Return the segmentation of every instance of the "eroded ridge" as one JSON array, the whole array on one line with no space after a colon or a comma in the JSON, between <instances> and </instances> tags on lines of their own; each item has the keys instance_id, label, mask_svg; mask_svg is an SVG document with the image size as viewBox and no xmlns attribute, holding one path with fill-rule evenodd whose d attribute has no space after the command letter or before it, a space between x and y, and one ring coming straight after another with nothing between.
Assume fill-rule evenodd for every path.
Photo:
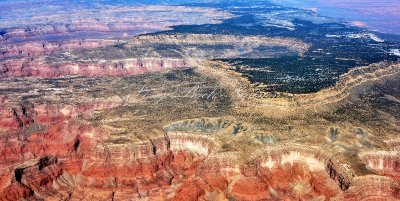
<instances>
[{"instance_id":1,"label":"eroded ridge","mask_svg":"<svg viewBox=\"0 0 400 201\"><path fill-rule=\"evenodd\" d=\"M395 79L399 76L400 66L398 63L392 63L380 62L382 63L373 64L363 67L359 67L351 70L347 73L342 75L335 86L325 89L315 93L305 94L293 94L283 93L273 94L267 93L263 95L256 96L253 99L263 111L268 113L269 115L281 117L283 115L303 114L311 112L318 113L322 111L329 111L331 108L345 104L351 100L355 99L367 89L376 84L381 84L388 80L391 81ZM257 89L253 90L257 92Z\"/></svg>"},{"instance_id":2,"label":"eroded ridge","mask_svg":"<svg viewBox=\"0 0 400 201\"><path fill-rule=\"evenodd\" d=\"M357 92L363 88L366 88L370 85L377 82L382 82L386 79L389 79L399 75L400 69L400 63L390 63L380 62L382 63L373 64L364 67L360 67L350 70L349 72L342 75L337 83L333 88L327 89L317 93L317 95L313 101L317 101L321 103L326 104L336 103L352 95L357 95ZM323 97L318 95L324 95L323 99L320 98Z\"/></svg>"},{"instance_id":3,"label":"eroded ridge","mask_svg":"<svg viewBox=\"0 0 400 201\"><path fill-rule=\"evenodd\" d=\"M380 175L384 175L389 176L395 179L396 181L400 181L400 156L398 151L388 151L378 150L376 151L365 151L360 153L359 156L364 163L366 164L367 168L368 168Z\"/></svg>"},{"instance_id":4,"label":"eroded ridge","mask_svg":"<svg viewBox=\"0 0 400 201\"><path fill-rule=\"evenodd\" d=\"M74 4L75 8L70 8L70 5L58 1L54 1L55 6L46 2L41 5L30 5L26 8L19 1L14 4L6 1L4 6L7 6L12 10L4 16L5 20L0 23L0 28L5 29L0 36L0 42L10 42L46 35L59 36L60 39L79 38L93 37L98 38L105 38L111 36L133 36L140 34L164 30L175 25L219 23L224 19L231 18L233 15L228 12L218 10L210 8L175 6L159 6L155 5L143 6L138 5L128 6L124 6L120 5L116 6L98 5L90 8L80 3ZM33 23L21 7L21 5L33 15L35 15L35 20ZM48 5L48 10L44 11L40 7ZM46 16L51 14L52 18Z\"/></svg>"},{"instance_id":5,"label":"eroded ridge","mask_svg":"<svg viewBox=\"0 0 400 201\"><path fill-rule=\"evenodd\" d=\"M218 153L212 154L219 149L218 142L215 138L219 135L223 135L223 131L230 131L235 128L236 124L230 120L211 120L204 119L192 121L179 129L174 124L174 131L169 130L166 135L162 135L148 140L125 143L121 141L104 141L98 145L93 141L108 132L106 130L100 134L94 127L90 130L72 129L76 132L71 133L70 142L65 143L57 138L64 137L69 130L60 129L62 132L49 133L44 136L43 141L52 135L52 144L44 148L45 152L33 151L34 143L29 140L37 134L32 134L24 143L28 153L44 156L37 160L35 156L30 156L32 161L16 166L9 163L9 167L16 167L2 176L3 191L2 195L4 199L35 198L57 198L86 199L90 197L123 199L145 197L154 199L158 197L173 199L192 199L211 196L229 196L224 193L227 189L234 196L252 199L252 195L247 192L247 183L258 186L267 186L267 180L260 180L252 174L258 174L259 168L252 167L239 162L238 158L228 154ZM266 192L261 192L257 196L271 196ZM57 152L51 151L51 147L56 148L64 152ZM204 129L208 130L205 135L197 133ZM196 192L188 194L196 185ZM184 128L185 133L175 131ZM96 189L96 193L91 193L90 189ZM14 153L17 157L24 153ZM211 164L208 159L216 161ZM294 165L293 161L289 161L292 167ZM10 163L10 159L2 159ZM11 152L5 155L11 157ZM202 163L205 158L208 162ZM280 171L289 171L288 168ZM29 150L27 144L32 146ZM14 164L18 164L17 159Z\"/></svg>"},{"instance_id":6,"label":"eroded ridge","mask_svg":"<svg viewBox=\"0 0 400 201\"><path fill-rule=\"evenodd\" d=\"M147 73L164 71L169 69L190 67L184 59L176 59L144 58L136 58L120 60L105 60L97 62L78 62L76 63L69 61L58 63L48 63L45 58L40 58L29 59L28 61L24 59L13 59L2 62L1 67L0 76L5 77L36 77L49 78L60 77L68 75L81 75L86 77L107 76L122 76L135 75Z\"/></svg>"},{"instance_id":7,"label":"eroded ridge","mask_svg":"<svg viewBox=\"0 0 400 201\"><path fill-rule=\"evenodd\" d=\"M268 54L273 57L283 54L304 54L308 49L310 45L297 39L276 37L223 35L199 34L179 35L150 35L138 36L123 46L116 41L102 42L95 40L61 42L57 43L38 42L14 44L3 47L2 54L4 60L0 62L0 77L58 77L68 75L81 75L90 77L97 76L123 76L162 71L169 69L188 67L195 67L193 63L199 63L207 59L220 58L243 57L253 58ZM282 48L286 51L278 51L277 55L271 50L275 48Z\"/></svg>"},{"instance_id":8,"label":"eroded ridge","mask_svg":"<svg viewBox=\"0 0 400 201\"><path fill-rule=\"evenodd\" d=\"M1 179L2 199L14 199L65 198L86 200L94 197L98 199L140 199L138 198L177 200L232 198L243 200L253 200L283 198L290 199L340 199L348 197L360 198L369 196L370 188L358 187L363 182L356 182L363 178L355 177L350 170L333 157L318 148L293 144L277 144L272 147L254 141L251 150L245 147L233 149L235 136L252 135L253 131L243 122L239 122L233 118L207 118L183 120L164 126L162 130L152 131L152 137L142 134L113 136L112 134L120 129L112 126L97 128L72 119L77 113L53 108L54 113L29 104L25 104L11 110L8 122L10 131L19 131L22 135L9 136L3 143L9 143L12 137L15 144L2 150L2 163L4 167ZM384 182L390 193L372 194L377 198L389 197L396 198L397 184L382 177L376 176L368 179ZM25 131L34 128L41 128L35 130ZM26 161L21 164L21 157ZM102 105L108 107L113 105ZM53 114L48 116L42 114Z\"/></svg>"},{"instance_id":9,"label":"eroded ridge","mask_svg":"<svg viewBox=\"0 0 400 201\"><path fill-rule=\"evenodd\" d=\"M158 47L172 45L182 48L182 55L195 58L224 58L247 57L258 57L264 54L264 56L270 52L264 48L273 47L282 47L287 48L288 51L296 53L300 55L304 54L309 49L310 45L298 39L278 37L254 36L226 35L220 34L160 34L156 35L145 35L136 37L127 44L126 47L131 48L145 47L147 46ZM211 50L211 52L206 52L206 50Z\"/></svg>"},{"instance_id":10,"label":"eroded ridge","mask_svg":"<svg viewBox=\"0 0 400 201\"><path fill-rule=\"evenodd\" d=\"M28 102L17 104L23 90L16 87L15 92L2 97L1 101L6 107L0 110L4 117L1 121L2 129L2 155L1 162L3 166L1 179L2 195L4 199L48 199L52 198L63 199L67 198L84 200L94 197L98 199L137 199L141 198L179 200L234 198L242 200L252 200L281 198L294 199L309 199L314 198L340 200L347 198L357 199L371 196L394 199L399 198L396 180L397 158L385 152L383 157L368 153L362 153L358 158L378 175L367 177L338 159L313 146L301 146L294 143L282 143L273 137L267 142L252 128L252 124L232 117L218 118L197 118L166 123L165 127L158 127L156 123L151 127L146 127L138 132L129 126L143 125L144 116L130 116L120 109L125 104L140 104L146 97L135 95L129 98L117 96L101 96L96 99L90 96L76 101L72 96L70 105L47 105L39 98L32 103ZM384 189L375 184L368 187L361 187L363 178L371 182L381 182ZM52 100L60 95L60 90L50 90L46 94L53 93L48 103L58 101ZM382 189L381 193L371 195L370 190L376 188ZM58 85L66 79L61 78L55 83L45 83ZM364 131L358 134L372 136ZM396 144L395 139L387 143ZM170 78L167 73L161 75ZM103 117L100 111L106 111ZM384 175L392 177L393 181ZM78 80L82 78L72 78Z\"/></svg>"}]
</instances>

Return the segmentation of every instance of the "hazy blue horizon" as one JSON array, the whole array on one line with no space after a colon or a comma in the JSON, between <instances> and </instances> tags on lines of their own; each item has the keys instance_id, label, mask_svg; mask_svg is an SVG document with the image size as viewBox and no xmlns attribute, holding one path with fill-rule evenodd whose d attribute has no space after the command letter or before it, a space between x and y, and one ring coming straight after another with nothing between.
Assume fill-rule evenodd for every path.
<instances>
[{"instance_id":1,"label":"hazy blue horizon","mask_svg":"<svg viewBox=\"0 0 400 201\"><path fill-rule=\"evenodd\" d=\"M249 4L253 3L268 2L285 6L312 10L323 16L330 17L336 19L340 19L349 24L385 33L400 35L400 11L400 3L396 0L383 0L379 1L371 0L255 0L243 1L239 0L235 1L229 0L225 1L219 0L201 0L193 4L212 3L237 4L244 3ZM55 5L62 7L66 10L74 9L74 5L77 7L93 8L102 5L128 5L159 4L173 5L186 4L192 4L193 2L186 0L139 0L135 1L131 0L72 0L68 1L54 1ZM55 9L53 8L41 7L43 1L37 0L29 0L25 1L17 0L0 0L0 11L5 11L0 15L0 19L6 19L3 17L11 15L10 8L14 8L13 12L18 11L21 4L32 4L34 7L46 9ZM25 10L21 10L21 14L27 14Z\"/></svg>"},{"instance_id":2,"label":"hazy blue horizon","mask_svg":"<svg viewBox=\"0 0 400 201\"><path fill-rule=\"evenodd\" d=\"M308 1L300 0L270 0L274 3L286 6L313 10L320 14L329 17L342 19L346 22L353 25L358 26L385 33L400 35L400 2L397 0L383 0L379 1L371 0L306 0Z\"/></svg>"}]
</instances>

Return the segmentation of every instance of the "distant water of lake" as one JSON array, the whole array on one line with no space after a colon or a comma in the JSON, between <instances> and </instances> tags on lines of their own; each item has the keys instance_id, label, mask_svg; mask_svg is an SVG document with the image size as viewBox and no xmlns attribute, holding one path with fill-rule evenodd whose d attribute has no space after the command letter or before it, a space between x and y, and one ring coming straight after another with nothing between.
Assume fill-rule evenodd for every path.
<instances>
[{"instance_id":1,"label":"distant water of lake","mask_svg":"<svg viewBox=\"0 0 400 201\"><path fill-rule=\"evenodd\" d=\"M400 0L271 0L272 2L287 6L315 10L318 14L334 18L340 18L353 25L361 27L365 27L374 30L385 33L400 35Z\"/></svg>"}]
</instances>

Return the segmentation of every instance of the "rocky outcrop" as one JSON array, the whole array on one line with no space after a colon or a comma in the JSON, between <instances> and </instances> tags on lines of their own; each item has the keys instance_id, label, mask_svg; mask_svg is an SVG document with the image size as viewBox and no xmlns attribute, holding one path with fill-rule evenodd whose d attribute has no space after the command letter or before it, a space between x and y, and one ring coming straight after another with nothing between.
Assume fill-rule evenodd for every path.
<instances>
[{"instance_id":1,"label":"rocky outcrop","mask_svg":"<svg viewBox=\"0 0 400 201\"><path fill-rule=\"evenodd\" d=\"M270 115L278 117L294 115L301 115L312 112L319 113L322 111L328 111L333 108L342 104L346 104L350 99L355 98L367 89L375 84L383 84L385 81L397 79L400 74L400 64L398 63L381 62L381 63L372 64L368 66L360 67L351 70L347 73L341 75L335 86L325 89L315 93L307 94L288 94L284 93L276 94L267 94L264 96L257 97L257 99L253 99L255 103L262 110Z\"/></svg>"},{"instance_id":2,"label":"rocky outcrop","mask_svg":"<svg viewBox=\"0 0 400 201\"><path fill-rule=\"evenodd\" d=\"M206 136L202 136L190 135L178 133L171 133L169 134L170 142L170 147L173 152L185 151L205 156L209 155L215 145L213 143L211 139L210 139Z\"/></svg>"},{"instance_id":3,"label":"rocky outcrop","mask_svg":"<svg viewBox=\"0 0 400 201\"><path fill-rule=\"evenodd\" d=\"M69 75L98 76L122 76L140 74L148 72L157 72L165 69L185 67L194 67L188 64L194 65L207 59L222 58L234 58L238 57L251 58L265 57L267 53L274 58L274 51L269 51L275 48L283 48L288 51L280 51L276 54L303 54L308 50L309 45L297 39L289 38L257 36L217 35L206 34L146 35L136 37L125 45L119 44L117 40L88 39L84 40L70 40L61 42L31 41L7 44L0 49L0 77L57 77Z\"/></svg>"},{"instance_id":4,"label":"rocky outcrop","mask_svg":"<svg viewBox=\"0 0 400 201\"><path fill-rule=\"evenodd\" d=\"M358 187L364 182L353 182L360 178L347 166L327 152L316 147L276 142L275 145L260 143L255 136L259 135L246 124L232 117L190 119L169 123L157 132L147 128L140 132L128 129L135 116L127 121L123 119L128 117L117 115L121 122L94 116L93 124L83 121L82 114L89 114L93 111L118 107L119 99L86 99L67 101L69 105L63 104L53 105L24 102L13 104L19 98L12 93L22 93L15 88L16 92L10 93L1 99L4 106L0 110L4 117L1 121L2 137L0 143L1 158L0 193L3 200L24 198L29 199L110 199L121 200L145 198L150 199L184 200L203 199L231 199L248 200L271 199L308 199L337 200L368 197L396 199L397 194L369 193L380 186ZM384 172L376 172L383 175L395 176L387 174L395 167L395 159L385 156ZM360 155L361 160L375 168L376 160L372 154L367 157ZM390 183L385 191L396 192L396 183ZM240 145L242 136L246 136L246 144ZM371 177L370 182L380 182L379 178ZM63 90L59 91L55 90L55 94L64 94ZM61 80L52 79L55 83Z\"/></svg>"},{"instance_id":5,"label":"rocky outcrop","mask_svg":"<svg viewBox=\"0 0 400 201\"><path fill-rule=\"evenodd\" d=\"M0 36L0 42L17 40L21 38L40 36L55 36L59 35L63 38L106 38L110 36L117 36L121 37L125 34L131 37L141 33L146 33L168 29L171 26L193 24L211 24L218 23L222 20L234 16L227 12L210 8L175 6L112 6L111 10L109 6L101 6L97 5L90 9L85 4L79 3L73 5L73 7L58 1L55 1L50 3L44 2L40 5L25 5L18 2L13 3L6 2L3 6L9 8L9 12L4 16L4 20L0 24L0 28L4 29ZM30 13L36 17L34 23L26 17L24 10L30 10ZM44 11L42 7L48 7ZM24 6L31 6L26 8Z\"/></svg>"},{"instance_id":6,"label":"rocky outcrop","mask_svg":"<svg viewBox=\"0 0 400 201\"><path fill-rule=\"evenodd\" d=\"M252 157L247 159L241 159L240 152L223 152L219 151L223 143L218 141L218 136L228 133L232 135L229 131L232 126L238 124L225 120L202 119L200 120L189 120L172 124L166 127L168 131L168 135L192 136L199 131L204 130L198 134L202 139L205 132L210 140L212 139L214 147L212 152L206 152L203 145L201 149L193 142L187 147L184 141L181 141L181 149L185 148L193 153L202 153L198 150L203 150L203 155L207 154L207 158L200 165L197 170L198 177L203 178L204 174L215 174L224 179L220 180L227 182L227 186L224 191L220 190L213 194L213 196L231 197L240 200L285 199L308 199L318 197L322 199L330 199L340 194L340 188L346 191L350 184L351 177L344 176L346 173L339 163L332 166L330 163L337 160L329 159L329 156L310 148L294 145L284 145L271 148L265 148L252 154ZM196 185L197 192L191 195L190 199L198 199L207 196L208 189L200 185ZM189 186L184 186L177 192L187 192L195 187L191 185ZM193 133L189 135L187 134L182 134L182 132ZM336 176L329 172L335 171ZM242 132L247 128L241 128Z\"/></svg>"},{"instance_id":7,"label":"rocky outcrop","mask_svg":"<svg viewBox=\"0 0 400 201\"><path fill-rule=\"evenodd\" d=\"M338 103L352 95L357 95L360 90L376 82L381 82L389 78L399 75L400 69L400 64L396 63L389 63L381 62L383 63L372 64L368 66L355 68L346 73L342 75L337 83L334 87L321 91L313 95L309 95L313 98L310 99L304 98L305 102L299 103L303 105L306 104L312 104L316 102L326 105ZM308 97L305 94L304 97Z\"/></svg>"},{"instance_id":8,"label":"rocky outcrop","mask_svg":"<svg viewBox=\"0 0 400 201\"><path fill-rule=\"evenodd\" d=\"M96 63L87 62L79 63L71 63L73 62L54 64L48 63L44 58L38 57L40 58L24 59L12 59L1 63L0 77L42 77L51 78L69 75L80 75L88 77L101 76L121 76L141 74L149 72L159 72L168 69L188 67L186 61L182 59L166 59L152 58L130 59L111 61L103 61Z\"/></svg>"},{"instance_id":9,"label":"rocky outcrop","mask_svg":"<svg viewBox=\"0 0 400 201\"><path fill-rule=\"evenodd\" d=\"M362 200L396 200L400 199L400 188L398 184L392 179L388 177L369 175L371 176L366 176L358 177L353 180L353 185L349 189L343 196L336 198L336 200L347 200L351 201Z\"/></svg>"},{"instance_id":10,"label":"rocky outcrop","mask_svg":"<svg viewBox=\"0 0 400 201\"><path fill-rule=\"evenodd\" d=\"M367 165L367 167L381 175L387 175L392 177L399 181L400 177L400 156L398 152L396 151L372 151L368 152L363 152L359 154L360 159Z\"/></svg>"},{"instance_id":11,"label":"rocky outcrop","mask_svg":"<svg viewBox=\"0 0 400 201\"><path fill-rule=\"evenodd\" d=\"M176 47L174 51L178 51L180 56L191 58L204 59L227 58L257 58L261 57L274 56L274 52L269 50L276 48L282 48L286 49L287 53L302 55L308 50L310 45L300 40L291 38L256 36L223 35L221 34L172 34L170 35L162 34L156 35L145 35L136 37L125 45L125 47L132 50L143 49L155 49L158 55L167 56L167 52L165 51L165 47Z\"/></svg>"},{"instance_id":12,"label":"rocky outcrop","mask_svg":"<svg viewBox=\"0 0 400 201\"><path fill-rule=\"evenodd\" d=\"M3 146L1 162L3 168L0 183L1 199L77 199L81 200L94 199L108 199L121 200L145 198L150 199L182 200L223 199L253 200L268 199L299 199L303 200L314 199L339 199L369 194L370 188L356 187L363 182L355 183L352 175L339 161L317 148L291 144L282 144L270 147L257 143L259 151L252 153L250 157L242 158L242 151L226 151L226 140L249 133L247 126L230 118L206 118L185 120L169 124L164 127L166 134L153 135L150 139L137 136L137 140L117 138L110 138L111 128L102 127L96 128L71 119L80 113L70 110L54 108L52 113L39 106L34 106L27 104L15 108L18 118L32 119L33 123L24 120L21 128L17 118L11 114L9 118L17 124L13 129L17 133L36 124L42 125L43 130L34 130L23 138L10 135L2 140ZM397 197L396 193L387 194L374 194L378 199L386 196ZM391 183L389 188L395 193L395 183ZM360 188L359 194L352 193L354 188ZM85 107L88 111L91 107Z\"/></svg>"},{"instance_id":13,"label":"rocky outcrop","mask_svg":"<svg viewBox=\"0 0 400 201\"><path fill-rule=\"evenodd\" d=\"M298 95L299 103L300 105L305 106L315 105L316 101L320 105L329 105L336 104L341 102L347 98L353 95L357 95L358 92L376 82L381 82L386 79L397 76L400 71L400 64L396 63L389 63L381 62L383 63L372 64L368 66L355 68L346 73L342 75L339 80L334 87L329 88L313 94Z\"/></svg>"},{"instance_id":14,"label":"rocky outcrop","mask_svg":"<svg viewBox=\"0 0 400 201\"><path fill-rule=\"evenodd\" d=\"M326 173L329 178L336 182L340 189L344 191L350 187L353 176L350 170L346 168L335 158L324 152L314 148L310 147L305 147L293 145L283 145L278 147L264 150L255 155L260 155L252 160L260 161L261 167L272 169L278 166L285 166L285 164L291 164L291 165L299 163L308 166L308 170L317 172L322 171Z\"/></svg>"},{"instance_id":15,"label":"rocky outcrop","mask_svg":"<svg viewBox=\"0 0 400 201\"><path fill-rule=\"evenodd\" d=\"M72 40L68 41L53 42L43 41L37 41L17 43L2 46L0 49L0 59L16 57L31 57L41 55L46 55L58 52L70 51L84 49L89 49L107 46L116 44L118 42L115 40Z\"/></svg>"},{"instance_id":16,"label":"rocky outcrop","mask_svg":"<svg viewBox=\"0 0 400 201\"><path fill-rule=\"evenodd\" d=\"M129 47L141 46L161 44L170 45L225 45L235 43L239 45L246 45L258 46L262 45L271 46L287 46L296 50L301 50L305 51L309 48L308 44L303 42L300 40L292 38L269 37L263 36L244 36L234 35L212 34L179 34L173 35L160 34L156 35L145 35L136 37L131 40L127 45Z\"/></svg>"},{"instance_id":17,"label":"rocky outcrop","mask_svg":"<svg viewBox=\"0 0 400 201\"><path fill-rule=\"evenodd\" d=\"M111 9L100 6L92 10L81 4L75 5L82 8L61 9L65 4L58 2L51 2L60 6L49 6L51 13L51 19L46 16L47 11L37 12L41 7L28 8L31 12L36 14L35 23L24 18L25 13L19 13L21 10L13 8L14 3L10 2L7 6L11 9L8 14L0 24L1 33L0 38L0 77L59 77L74 74L86 76L119 76L156 72L166 69L172 68L187 67L185 58L165 57L142 53L146 50L141 50L142 54L137 53L118 57L116 51L109 48L121 48L125 37L133 37L141 34L164 30L176 25L195 24L211 24L218 23L224 19L230 18L234 15L227 12L209 8L174 6L115 6ZM82 58L84 50L93 50L96 58ZM74 10L79 10L79 14L65 11ZM16 1L16 7L22 7ZM8 24L11 20L14 24ZM78 15L85 16L76 18ZM108 57L103 56L112 54ZM102 49L99 47L108 47Z\"/></svg>"}]
</instances>

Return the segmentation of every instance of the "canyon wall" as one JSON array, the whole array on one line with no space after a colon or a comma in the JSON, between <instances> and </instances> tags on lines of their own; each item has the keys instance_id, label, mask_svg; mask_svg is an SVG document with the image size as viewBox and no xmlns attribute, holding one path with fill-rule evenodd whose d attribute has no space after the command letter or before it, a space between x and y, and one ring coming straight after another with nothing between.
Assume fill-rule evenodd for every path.
<instances>
[{"instance_id":1,"label":"canyon wall","mask_svg":"<svg viewBox=\"0 0 400 201\"><path fill-rule=\"evenodd\" d=\"M269 199L286 197L286 199L319 197L326 199L341 194L340 188L328 174L322 157L316 156L306 148L297 148L293 147L267 149L249 161L243 161L234 154L219 152L221 142L213 138L225 130L231 130L232 126L214 130L207 136L193 133L189 130L185 133L168 130L167 135L161 135L144 142L129 144L128 148L123 142L111 144L105 141L96 143L106 131L99 131L86 125L80 128L73 121L68 124L53 122L45 123L39 115L25 112L26 116L30 116L34 123L50 126L49 131L32 133L26 138L14 137L15 146L7 146L7 150L3 150L2 164L9 169L2 176L2 199L38 198L77 199L135 199L145 198L150 199L166 198L170 200L186 200L223 198L234 197L241 200ZM26 123L20 126L25 128L34 125ZM9 136L7 140L9 143L13 137ZM22 156L25 162L19 164ZM19 114L13 117L18 121ZM23 145L22 149L17 147ZM17 152L11 150L22 150ZM213 124L207 120L208 124Z\"/></svg>"},{"instance_id":2,"label":"canyon wall","mask_svg":"<svg viewBox=\"0 0 400 201\"><path fill-rule=\"evenodd\" d=\"M184 59L174 59L146 58L130 59L109 61L93 62L87 62L77 63L69 62L54 64L47 62L45 58L41 57L36 58L26 59L10 59L1 63L0 77L44 77L51 78L69 75L80 75L88 77L101 76L123 76L141 74L149 72L157 72L169 69L189 67Z\"/></svg>"}]
</instances>

